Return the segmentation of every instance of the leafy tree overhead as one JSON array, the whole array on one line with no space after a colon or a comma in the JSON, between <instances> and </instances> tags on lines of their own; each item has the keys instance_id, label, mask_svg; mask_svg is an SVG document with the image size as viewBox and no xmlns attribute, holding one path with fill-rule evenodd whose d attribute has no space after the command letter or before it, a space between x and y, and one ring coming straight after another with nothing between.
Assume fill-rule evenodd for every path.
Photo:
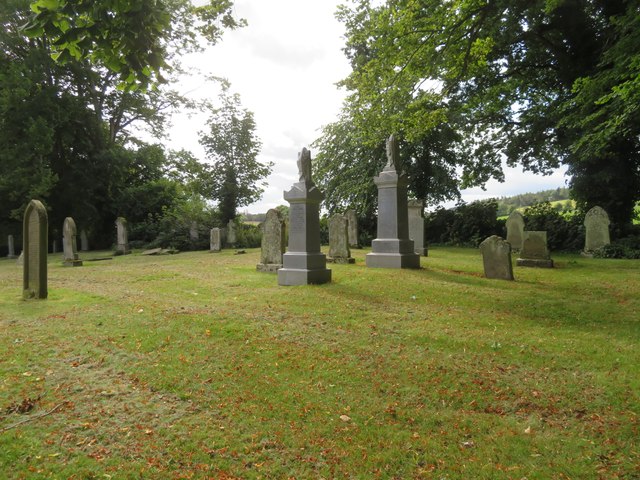
<instances>
[{"instance_id":1,"label":"leafy tree overhead","mask_svg":"<svg viewBox=\"0 0 640 480\"><path fill-rule=\"evenodd\" d=\"M256 127L252 112L242 108L238 94L230 94L227 88L223 88L220 98L222 105L212 111L209 121L209 130L200 132L200 142L205 149L207 157L212 163L208 171L208 183L206 187L210 192L209 197L218 201L223 224L235 218L239 207L247 205L259 199L263 193L264 179L270 174L273 163L262 164L256 159L262 145L255 132Z\"/></svg>"},{"instance_id":2,"label":"leafy tree overhead","mask_svg":"<svg viewBox=\"0 0 640 480\"><path fill-rule=\"evenodd\" d=\"M563 163L569 165L576 197L588 208L596 202L608 210L616 223L629 222L634 201L640 198L640 111L637 107L640 94L640 36L638 3L633 0L461 0L456 2L399 0L376 3L360 0L352 8L341 6L337 16L346 25L346 54L354 71L341 83L350 91L339 124L350 126L349 136L369 149L393 132L402 137L404 148L418 159L437 150L438 142L447 141L458 159L449 171L462 187L482 184L491 177L502 179L502 162L543 173ZM338 166L343 159L329 153L339 141L328 126L318 144L331 156L330 162ZM436 164L446 173L448 162L444 151L413 171L414 175ZM359 163L374 161L369 156L353 159ZM448 194L456 197L454 188Z\"/></svg>"}]
</instances>

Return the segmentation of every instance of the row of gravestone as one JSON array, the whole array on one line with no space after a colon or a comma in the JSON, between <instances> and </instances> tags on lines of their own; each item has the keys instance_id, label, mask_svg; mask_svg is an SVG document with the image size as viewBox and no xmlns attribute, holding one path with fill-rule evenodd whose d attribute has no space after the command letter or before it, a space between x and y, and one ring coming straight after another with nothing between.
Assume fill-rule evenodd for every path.
<instances>
[{"instance_id":1,"label":"row of gravestone","mask_svg":"<svg viewBox=\"0 0 640 480\"><path fill-rule=\"evenodd\" d=\"M585 242L583 254L589 256L596 250L606 245L610 244L610 234L609 229L610 221L607 212L599 206L595 206L586 213L584 222L585 230ZM506 241L509 242L514 251L520 251L526 238L525 221L521 213L513 210L506 221L507 235Z\"/></svg>"}]
</instances>

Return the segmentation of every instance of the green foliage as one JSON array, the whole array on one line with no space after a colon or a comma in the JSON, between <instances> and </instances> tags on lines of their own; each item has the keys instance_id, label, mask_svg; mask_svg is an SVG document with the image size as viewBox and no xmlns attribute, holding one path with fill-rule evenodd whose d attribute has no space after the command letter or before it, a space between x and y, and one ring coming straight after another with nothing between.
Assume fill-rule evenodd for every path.
<instances>
[{"instance_id":1,"label":"green foliage","mask_svg":"<svg viewBox=\"0 0 640 480\"><path fill-rule=\"evenodd\" d=\"M438 208L435 212L429 213L425 216L425 225L428 243L476 247L487 237L493 235L503 236L504 222L497 219L497 201L492 199L468 203L462 203L451 209Z\"/></svg>"},{"instance_id":2,"label":"green foliage","mask_svg":"<svg viewBox=\"0 0 640 480\"><path fill-rule=\"evenodd\" d=\"M211 162L206 171L208 177L204 184L204 188L207 192L206 198L218 200L223 223L236 218L238 207L253 203L261 197L265 184L264 179L270 174L273 163L262 164L256 160L262 144L254 132L256 127L252 112L241 108L239 94L231 95L225 87L220 95L221 107L212 110L209 122L209 130L200 132L200 142L206 152L207 157Z\"/></svg>"},{"instance_id":3,"label":"green foliage","mask_svg":"<svg viewBox=\"0 0 640 480\"><path fill-rule=\"evenodd\" d=\"M608 258L631 259L640 259L640 235L637 228L635 228L633 233L626 237L617 239L613 242L598 249L593 252L593 256L596 258Z\"/></svg>"},{"instance_id":4,"label":"green foliage","mask_svg":"<svg viewBox=\"0 0 640 480\"><path fill-rule=\"evenodd\" d=\"M562 200L568 200L570 197L570 192L568 188L559 188L556 189L546 190L534 193L528 193L520 194L509 197L502 197L498 199L498 216L502 216L509 215L512 211L533 205L534 204L547 201L552 202L558 202ZM572 208L566 208L563 203L562 210L569 210Z\"/></svg>"},{"instance_id":5,"label":"green foliage","mask_svg":"<svg viewBox=\"0 0 640 480\"><path fill-rule=\"evenodd\" d=\"M236 224L236 239L237 237L236 246L238 248L258 248L261 246L262 232L259 226L238 222Z\"/></svg>"},{"instance_id":6,"label":"green foliage","mask_svg":"<svg viewBox=\"0 0 640 480\"><path fill-rule=\"evenodd\" d=\"M580 212L573 212L566 214L561 213L548 202L541 202L525 209L523 213L525 221L525 229L533 231L547 231L547 247L553 251L580 251L584 246L585 240L584 217L584 213Z\"/></svg>"}]
</instances>

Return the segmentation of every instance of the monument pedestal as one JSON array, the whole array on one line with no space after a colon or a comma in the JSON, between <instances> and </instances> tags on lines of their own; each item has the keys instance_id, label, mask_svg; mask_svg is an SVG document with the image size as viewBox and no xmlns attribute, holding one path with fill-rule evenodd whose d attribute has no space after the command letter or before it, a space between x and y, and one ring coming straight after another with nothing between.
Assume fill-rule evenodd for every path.
<instances>
[{"instance_id":1,"label":"monument pedestal","mask_svg":"<svg viewBox=\"0 0 640 480\"><path fill-rule=\"evenodd\" d=\"M83 261L78 259L65 259L63 262L63 266L67 267L71 266L72 267L82 266L83 265Z\"/></svg>"}]
</instances>

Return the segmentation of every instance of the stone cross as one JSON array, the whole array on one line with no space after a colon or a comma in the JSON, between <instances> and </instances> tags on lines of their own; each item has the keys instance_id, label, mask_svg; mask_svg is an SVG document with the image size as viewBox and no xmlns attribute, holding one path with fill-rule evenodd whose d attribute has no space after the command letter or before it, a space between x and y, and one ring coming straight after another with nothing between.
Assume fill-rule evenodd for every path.
<instances>
[{"instance_id":1,"label":"stone cross","mask_svg":"<svg viewBox=\"0 0 640 480\"><path fill-rule=\"evenodd\" d=\"M77 251L77 242L76 238L77 234L76 224L72 217L66 217L63 224L63 253L64 257L63 264L65 266L82 266L83 262L79 259Z\"/></svg>"},{"instance_id":2,"label":"stone cross","mask_svg":"<svg viewBox=\"0 0 640 480\"><path fill-rule=\"evenodd\" d=\"M509 280L514 280L511 255L511 244L497 235L493 235L484 240L479 247L481 251L483 259L484 273L486 278Z\"/></svg>"},{"instance_id":3,"label":"stone cross","mask_svg":"<svg viewBox=\"0 0 640 480\"><path fill-rule=\"evenodd\" d=\"M592 253L593 251L606 245L610 244L610 234L609 229L610 221L607 212L599 206L595 206L586 213L584 223L586 232L585 233L585 240L584 253L588 255Z\"/></svg>"},{"instance_id":4,"label":"stone cross","mask_svg":"<svg viewBox=\"0 0 640 480\"><path fill-rule=\"evenodd\" d=\"M348 222L346 216L337 214L329 218L328 224L329 236L329 248L328 261L335 263L349 264L355 263L355 259L351 257L348 239Z\"/></svg>"},{"instance_id":5,"label":"stone cross","mask_svg":"<svg viewBox=\"0 0 640 480\"><path fill-rule=\"evenodd\" d=\"M117 231L117 246L116 251L120 254L126 255L131 253L128 241L127 223L126 219L122 217L118 217L115 223Z\"/></svg>"},{"instance_id":6,"label":"stone cross","mask_svg":"<svg viewBox=\"0 0 640 480\"><path fill-rule=\"evenodd\" d=\"M553 261L550 257L549 251L547 245L547 231L524 231L522 247L519 257L516 262L517 266L537 267L548 268L553 268Z\"/></svg>"},{"instance_id":7,"label":"stone cross","mask_svg":"<svg viewBox=\"0 0 640 480\"><path fill-rule=\"evenodd\" d=\"M210 230L210 252L220 252L222 248L222 234L221 229L216 227Z\"/></svg>"},{"instance_id":8,"label":"stone cross","mask_svg":"<svg viewBox=\"0 0 640 480\"><path fill-rule=\"evenodd\" d=\"M23 298L28 299L34 298L45 299L48 295L47 279L48 231L48 217L45 206L38 200L31 200L25 211L23 225Z\"/></svg>"},{"instance_id":9,"label":"stone cross","mask_svg":"<svg viewBox=\"0 0 640 480\"><path fill-rule=\"evenodd\" d=\"M506 241L510 243L513 251L520 251L522 247L524 227L525 223L524 218L520 212L513 210L510 214L506 221L507 235Z\"/></svg>"},{"instance_id":10,"label":"stone cross","mask_svg":"<svg viewBox=\"0 0 640 480\"><path fill-rule=\"evenodd\" d=\"M8 242L8 253L7 258L12 259L16 258L15 251L14 239L13 235L8 235L7 244Z\"/></svg>"},{"instance_id":11,"label":"stone cross","mask_svg":"<svg viewBox=\"0 0 640 480\"><path fill-rule=\"evenodd\" d=\"M348 229L348 238L349 246L355 248L361 248L359 244L358 221L357 216L355 210L349 209L344 213L347 219Z\"/></svg>"},{"instance_id":12,"label":"stone cross","mask_svg":"<svg viewBox=\"0 0 640 480\"><path fill-rule=\"evenodd\" d=\"M292 186L291 190L284 192L284 199L290 203L288 251L283 255L283 267L278 270L278 284L288 286L294 285L321 284L331 282L331 270L326 268L326 258L320 248L320 223L319 219L320 203L324 198L323 194L313 183L311 176L311 157L309 151L304 147L298 156L298 165L300 172L300 181Z\"/></svg>"},{"instance_id":13,"label":"stone cross","mask_svg":"<svg viewBox=\"0 0 640 480\"><path fill-rule=\"evenodd\" d=\"M408 213L409 237L414 243L414 252L421 256L428 256L428 251L425 245L425 232L424 209L424 201L412 199L408 201Z\"/></svg>"},{"instance_id":14,"label":"stone cross","mask_svg":"<svg viewBox=\"0 0 640 480\"><path fill-rule=\"evenodd\" d=\"M261 257L260 262L256 267L257 271L273 273L283 267L283 256L286 247L285 236L285 223L279 211L275 209L271 209L267 212L265 221L261 225L262 232L261 247Z\"/></svg>"}]
</instances>

